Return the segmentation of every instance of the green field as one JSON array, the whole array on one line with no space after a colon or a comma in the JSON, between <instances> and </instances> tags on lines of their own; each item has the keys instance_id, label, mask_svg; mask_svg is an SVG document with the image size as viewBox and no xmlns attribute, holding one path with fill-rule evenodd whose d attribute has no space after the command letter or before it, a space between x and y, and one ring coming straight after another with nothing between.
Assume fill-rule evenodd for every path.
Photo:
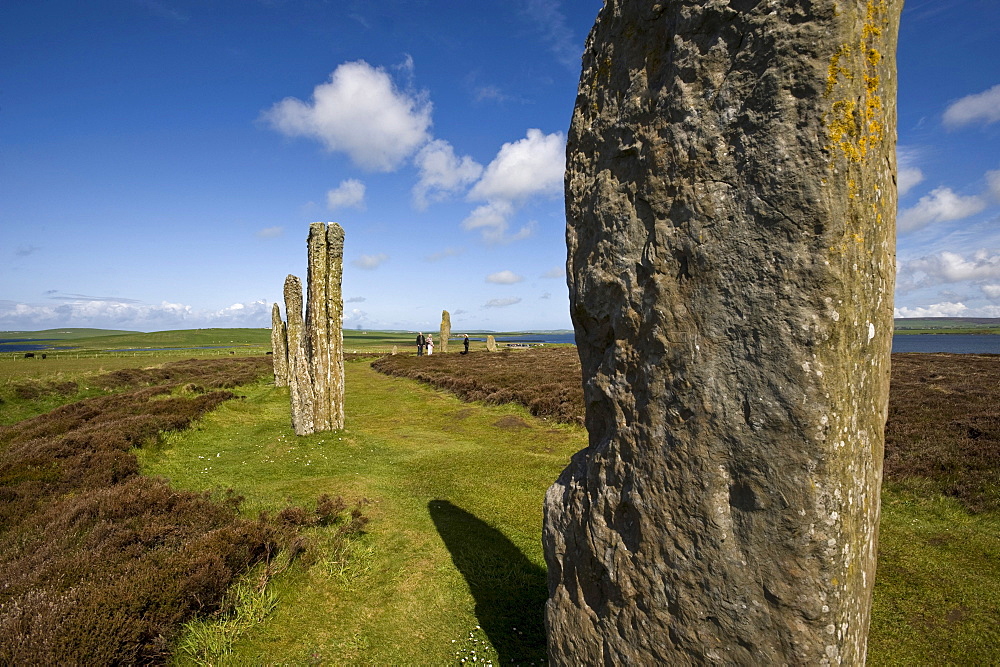
<instances>
[{"instance_id":1,"label":"green field","mask_svg":"<svg viewBox=\"0 0 1000 667\"><path fill-rule=\"evenodd\" d=\"M268 378L237 390L245 398L225 403L185 431L165 434L155 446L136 450L144 473L168 478L175 487L200 491L232 489L246 498L242 511L249 516L311 501L324 492L362 502L371 524L345 551L321 551L312 563L301 563L270 581L262 610L239 617L208 618L188 625L174 646L178 664L455 664L465 660L527 664L544 661L545 566L540 543L543 494L573 453L587 444L586 430L532 416L521 406L465 403L449 393L412 380L377 374L364 359L347 362L347 424L343 431L296 438L289 425L287 389L275 388ZM875 665L944 664L997 664L1000 660L1000 515L995 509L972 514L949 491L918 476L884 483L878 567L868 660ZM0 424L28 417L84 395L97 372L178 359L171 352L148 357L53 358L37 363L21 359L0 359ZM988 405L996 386L949 384L945 365L939 373L912 368L912 387L952 399L966 391ZM18 400L14 389L26 381L50 388L68 381L78 382L79 393ZM360 350L409 343L409 334L358 333L352 338ZM995 435L982 415L977 443ZM897 404L895 420L907 412ZM258 598L247 593L247 609ZM934 417L947 426L954 418Z\"/></svg>"},{"instance_id":2,"label":"green field","mask_svg":"<svg viewBox=\"0 0 1000 667\"><path fill-rule=\"evenodd\" d=\"M983 334L1000 334L1000 318L897 318L894 322L894 332L898 334L970 333Z\"/></svg>"}]
</instances>

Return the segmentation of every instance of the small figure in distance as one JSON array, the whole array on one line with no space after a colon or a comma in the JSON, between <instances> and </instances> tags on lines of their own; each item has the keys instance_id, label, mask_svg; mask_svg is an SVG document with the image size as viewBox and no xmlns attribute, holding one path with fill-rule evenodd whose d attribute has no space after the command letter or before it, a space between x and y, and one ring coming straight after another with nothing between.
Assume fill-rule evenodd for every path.
<instances>
[{"instance_id":1,"label":"small figure in distance","mask_svg":"<svg viewBox=\"0 0 1000 667\"><path fill-rule=\"evenodd\" d=\"M429 356L433 354L433 348L434 344L433 342L432 335L428 334L426 338L426 342L427 354Z\"/></svg>"},{"instance_id":2,"label":"small figure in distance","mask_svg":"<svg viewBox=\"0 0 1000 667\"><path fill-rule=\"evenodd\" d=\"M425 338L422 332L418 332L416 339L417 352L417 356L422 356L423 354L425 343Z\"/></svg>"},{"instance_id":3,"label":"small figure in distance","mask_svg":"<svg viewBox=\"0 0 1000 667\"><path fill-rule=\"evenodd\" d=\"M468 334L464 334L464 338L463 342L464 346L464 350L460 353L463 355L468 354L469 350L470 342Z\"/></svg>"}]
</instances>

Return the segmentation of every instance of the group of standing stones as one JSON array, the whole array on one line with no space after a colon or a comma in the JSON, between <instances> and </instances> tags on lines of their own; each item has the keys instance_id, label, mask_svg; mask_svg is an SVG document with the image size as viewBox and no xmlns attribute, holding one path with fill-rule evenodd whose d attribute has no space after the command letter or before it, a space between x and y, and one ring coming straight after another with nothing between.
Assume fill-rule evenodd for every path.
<instances>
[{"instance_id":1,"label":"group of standing stones","mask_svg":"<svg viewBox=\"0 0 1000 667\"><path fill-rule=\"evenodd\" d=\"M307 299L303 319L303 291L300 279L292 274L287 277L284 286L284 297L287 322L282 322L277 303L272 307L272 342L275 384L290 387L292 425L297 435L340 429L344 424L343 312L342 289L344 231L337 223L311 223L307 242L308 254Z\"/></svg>"},{"instance_id":2,"label":"group of standing stones","mask_svg":"<svg viewBox=\"0 0 1000 667\"><path fill-rule=\"evenodd\" d=\"M894 270L895 162L895 46L902 0L820 0L780 3L757 0L607 0L589 37L567 149L566 192L569 297L583 373L589 446L578 453L546 495L543 538L549 583L546 622L550 660L556 664L863 664L875 567L884 424L887 410ZM340 277L343 231L317 222L310 229L309 301L303 323L301 284L291 275L285 283L287 325L274 313L275 375L291 387L295 433L343 426ZM451 319L443 312L441 346L446 347Z\"/></svg>"}]
</instances>

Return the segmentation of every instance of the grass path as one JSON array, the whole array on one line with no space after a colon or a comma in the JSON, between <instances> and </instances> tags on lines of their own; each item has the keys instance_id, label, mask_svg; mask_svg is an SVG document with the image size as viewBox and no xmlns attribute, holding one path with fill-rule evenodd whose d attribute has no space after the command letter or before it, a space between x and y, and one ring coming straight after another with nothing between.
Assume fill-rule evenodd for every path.
<instances>
[{"instance_id":1,"label":"grass path","mask_svg":"<svg viewBox=\"0 0 1000 667\"><path fill-rule=\"evenodd\" d=\"M233 489L246 497L246 511L279 510L288 502L307 504L323 492L367 501L368 535L353 544L353 555L345 563L329 559L308 569L294 568L275 583L280 601L273 614L233 644L232 663L453 663L465 656L527 664L544 659L543 605L547 595L540 538L543 494L573 453L587 444L584 429L536 420L520 407L467 404L446 393L411 381L379 375L363 362L347 363L346 429L297 439L289 426L287 392L264 384L245 389L246 399L225 404L189 431L168 436L160 448L140 454L144 472L169 477L174 485L194 489Z\"/></svg>"}]
</instances>

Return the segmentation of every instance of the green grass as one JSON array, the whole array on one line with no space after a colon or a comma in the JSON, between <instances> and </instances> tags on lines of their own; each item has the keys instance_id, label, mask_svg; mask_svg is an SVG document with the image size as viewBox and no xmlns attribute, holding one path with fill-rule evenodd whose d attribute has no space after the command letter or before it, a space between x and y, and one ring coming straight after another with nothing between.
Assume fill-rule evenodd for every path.
<instances>
[{"instance_id":1,"label":"green grass","mask_svg":"<svg viewBox=\"0 0 1000 667\"><path fill-rule=\"evenodd\" d=\"M912 485L887 484L883 489L879 552L869 644L869 665L959 664L985 665L1000 663L1000 516L996 513L970 514L956 500L936 494L914 493Z\"/></svg>"},{"instance_id":2,"label":"green grass","mask_svg":"<svg viewBox=\"0 0 1000 667\"><path fill-rule=\"evenodd\" d=\"M543 492L587 439L582 428L541 423L516 406L490 407L463 403L446 393L406 380L378 375L364 362L347 363L346 429L297 439L289 426L287 392L264 385L244 389L246 399L225 404L187 432L167 435L158 450L139 453L144 472L169 477L174 485L190 489L231 488L246 496L245 511L278 510L288 502L303 503L325 492L368 501L364 512L371 517L367 536L353 543L350 558L335 557L309 569L292 569L273 584L279 603L268 617L230 643L238 662L421 664L454 663L462 652L523 663L544 659L543 605L547 594L540 537Z\"/></svg>"},{"instance_id":3,"label":"green grass","mask_svg":"<svg viewBox=\"0 0 1000 667\"><path fill-rule=\"evenodd\" d=\"M586 432L574 426L553 426L516 407L461 403L449 394L409 380L378 375L363 361L347 363L347 427L341 432L295 438L289 424L287 391L263 382L236 390L247 398L226 403L185 432L164 435L158 449L138 452L145 473L168 476L176 486L193 490L232 488L246 497L244 512L278 511L291 502L309 506L321 492L367 502L365 512L372 520L365 536L335 547L323 528L310 534L320 546L312 567L291 567L262 592L245 587L235 592L232 614L190 625L177 648L177 662L187 664L198 654L216 664L442 664L473 657L527 663L545 657L541 609L546 595L540 538L543 494L574 452L586 445ZM915 478L884 486L879 557L868 656L874 665L1000 664L1000 512L972 514L932 485ZM59 359L44 372L86 378L97 371L136 365L137 359ZM44 364L0 361L0 397L4 380L16 381L21 371L36 373ZM375 347L386 342L375 333L357 334ZM46 382L53 374L31 375Z\"/></svg>"}]
</instances>

